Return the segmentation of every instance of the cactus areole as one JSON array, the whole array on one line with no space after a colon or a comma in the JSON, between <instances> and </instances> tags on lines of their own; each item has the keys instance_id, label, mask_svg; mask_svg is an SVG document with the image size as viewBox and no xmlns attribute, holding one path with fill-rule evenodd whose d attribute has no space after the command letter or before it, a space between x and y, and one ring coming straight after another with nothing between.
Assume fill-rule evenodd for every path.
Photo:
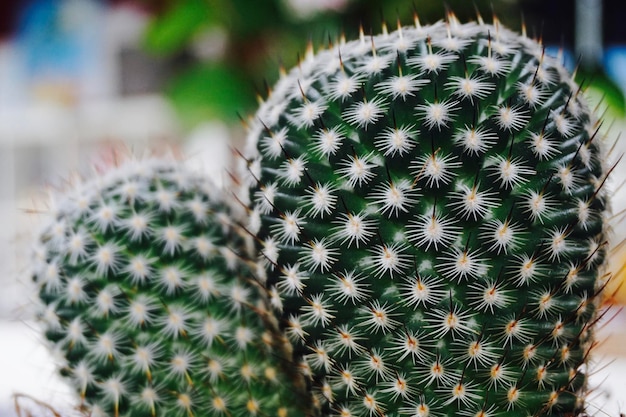
<instances>
[{"instance_id":1,"label":"cactus areole","mask_svg":"<svg viewBox=\"0 0 626 417\"><path fill-rule=\"evenodd\" d=\"M451 15L447 21L424 27L419 24L331 46L302 60L298 66L281 78L252 121L245 156L247 193L251 206L247 227L256 237L260 266L275 309L309 375L323 416L567 416L584 411L588 354L594 342L592 326L604 277L607 197L603 187L607 170L597 122L585 104L579 89L557 58L549 57L538 42L507 30L497 22L461 24Z\"/></svg>"},{"instance_id":2,"label":"cactus areole","mask_svg":"<svg viewBox=\"0 0 626 417\"><path fill-rule=\"evenodd\" d=\"M41 318L45 326L46 335L61 361L61 373L68 377L89 416L167 417L218 416L295 416L296 393L292 382L286 383L278 371L271 328L262 320L267 311L257 289L248 282L250 277L237 261L237 238L228 227L228 211L217 190L204 178L184 171L177 163L160 160L127 163L65 195L56 207L52 221L40 235L34 274L42 304Z\"/></svg>"}]
</instances>

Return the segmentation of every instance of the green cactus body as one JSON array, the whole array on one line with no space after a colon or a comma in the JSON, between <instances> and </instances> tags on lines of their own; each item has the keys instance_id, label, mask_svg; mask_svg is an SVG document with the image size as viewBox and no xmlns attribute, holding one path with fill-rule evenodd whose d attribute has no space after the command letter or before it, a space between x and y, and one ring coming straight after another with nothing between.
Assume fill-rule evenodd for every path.
<instances>
[{"instance_id":1,"label":"green cactus body","mask_svg":"<svg viewBox=\"0 0 626 417\"><path fill-rule=\"evenodd\" d=\"M340 43L307 57L279 81L251 123L245 162L247 196L252 206L247 227L257 238L260 262L275 310L309 372L324 416L513 416L570 415L584 408L585 372L604 267L606 230L605 158L596 134L597 124L581 97L579 88L557 59L545 55L541 44L503 28L498 22L461 24L453 17L430 26L399 27L397 31Z\"/></svg>"},{"instance_id":2,"label":"green cactus body","mask_svg":"<svg viewBox=\"0 0 626 417\"><path fill-rule=\"evenodd\" d=\"M238 242L228 228L228 214L218 192L200 178L184 171L174 163L150 160L129 163L65 196L56 209L53 220L40 236L34 276L43 305L41 318L45 325L45 333L62 362L61 373L68 377L91 415L126 416L294 416L294 395L283 379L273 359L274 338L262 318L267 312L256 288L250 284L230 246Z\"/></svg>"}]
</instances>

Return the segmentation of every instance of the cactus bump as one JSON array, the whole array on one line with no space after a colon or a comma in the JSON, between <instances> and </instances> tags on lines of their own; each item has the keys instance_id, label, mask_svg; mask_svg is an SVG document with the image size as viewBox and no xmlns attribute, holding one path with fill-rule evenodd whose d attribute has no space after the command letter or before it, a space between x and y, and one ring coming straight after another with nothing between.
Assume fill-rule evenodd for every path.
<instances>
[{"instance_id":1,"label":"cactus bump","mask_svg":"<svg viewBox=\"0 0 626 417\"><path fill-rule=\"evenodd\" d=\"M40 320L45 324L45 334L61 363L60 370L81 398L82 407L91 416L184 416L293 416L298 393L294 384L285 380L274 357L281 348L267 313L266 303L250 274L239 261L238 238L230 226L229 212L219 190L206 179L186 171L175 162L155 159L128 162L99 178L85 183L62 196L56 204L51 222L39 236L34 276L41 302Z\"/></svg>"},{"instance_id":2,"label":"cactus bump","mask_svg":"<svg viewBox=\"0 0 626 417\"><path fill-rule=\"evenodd\" d=\"M589 354L593 346L599 296L606 279L607 195L604 185L609 171L598 122L585 103L580 88L556 57L549 56L540 42L506 29L498 21L461 23L450 13L445 21L423 26L418 19L410 25L349 41L342 39L314 54L310 52L276 84L251 121L243 162L247 230L253 235L259 252L258 262L275 313L294 346L297 365L307 371L320 413L325 416L520 417L552 415L571 416L583 412Z\"/></svg>"}]
</instances>

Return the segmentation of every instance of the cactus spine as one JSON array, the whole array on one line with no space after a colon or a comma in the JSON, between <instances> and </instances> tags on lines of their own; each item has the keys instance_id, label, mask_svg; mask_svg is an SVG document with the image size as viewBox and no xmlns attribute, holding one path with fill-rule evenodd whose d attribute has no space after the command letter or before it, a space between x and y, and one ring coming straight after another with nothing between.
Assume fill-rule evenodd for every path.
<instances>
[{"instance_id":1,"label":"cactus spine","mask_svg":"<svg viewBox=\"0 0 626 417\"><path fill-rule=\"evenodd\" d=\"M173 162L150 160L129 163L63 197L55 211L53 220L40 235L34 277L42 304L41 318L45 325L45 334L62 360L61 373L69 378L90 415L125 416L294 416L294 388L287 385L274 360L274 338L271 328L263 319L266 315L265 303L237 258L237 238L229 228L228 211L218 192L204 179L185 172Z\"/></svg>"},{"instance_id":2,"label":"cactus spine","mask_svg":"<svg viewBox=\"0 0 626 417\"><path fill-rule=\"evenodd\" d=\"M340 43L308 56L280 80L251 123L245 155L247 196L251 204L247 228L255 234L266 282L275 310L309 372L324 416L512 416L571 415L584 409L585 369L594 339L592 326L604 275L607 200L603 186L607 173L596 121L581 98L580 89L556 58L548 57L540 43L509 31L496 21L462 24L453 15L431 26L416 25Z\"/></svg>"}]
</instances>

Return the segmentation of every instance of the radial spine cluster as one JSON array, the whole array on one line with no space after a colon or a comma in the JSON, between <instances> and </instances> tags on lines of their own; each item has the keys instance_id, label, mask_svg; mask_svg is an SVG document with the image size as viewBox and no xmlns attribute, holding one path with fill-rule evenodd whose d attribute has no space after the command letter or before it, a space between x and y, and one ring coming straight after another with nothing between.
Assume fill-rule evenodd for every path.
<instances>
[{"instance_id":1,"label":"radial spine cluster","mask_svg":"<svg viewBox=\"0 0 626 417\"><path fill-rule=\"evenodd\" d=\"M498 21L462 24L451 14L446 21L427 26L416 24L349 42L341 41L315 54L311 53L279 81L250 124L245 164L243 203L249 204L246 228L256 237L259 267L271 296L272 305L310 378L322 414L329 416L515 416L570 415L583 409L587 358L594 341L592 329L604 276L607 198L603 186L607 173L597 123L582 99L580 88L556 58L548 56L540 43L503 28Z\"/></svg>"},{"instance_id":2,"label":"radial spine cluster","mask_svg":"<svg viewBox=\"0 0 626 417\"><path fill-rule=\"evenodd\" d=\"M206 179L186 172L174 162L149 160L129 162L63 196L54 211L52 220L39 237L34 276L42 303L40 317L45 326L45 333L61 363L61 373L69 379L90 416L183 416L297 416L294 411L298 396L295 384L285 379L275 358L282 342L271 325L264 298L252 282L251 276L238 260L239 238L230 229L228 209L221 199L221 193Z\"/></svg>"}]
</instances>

